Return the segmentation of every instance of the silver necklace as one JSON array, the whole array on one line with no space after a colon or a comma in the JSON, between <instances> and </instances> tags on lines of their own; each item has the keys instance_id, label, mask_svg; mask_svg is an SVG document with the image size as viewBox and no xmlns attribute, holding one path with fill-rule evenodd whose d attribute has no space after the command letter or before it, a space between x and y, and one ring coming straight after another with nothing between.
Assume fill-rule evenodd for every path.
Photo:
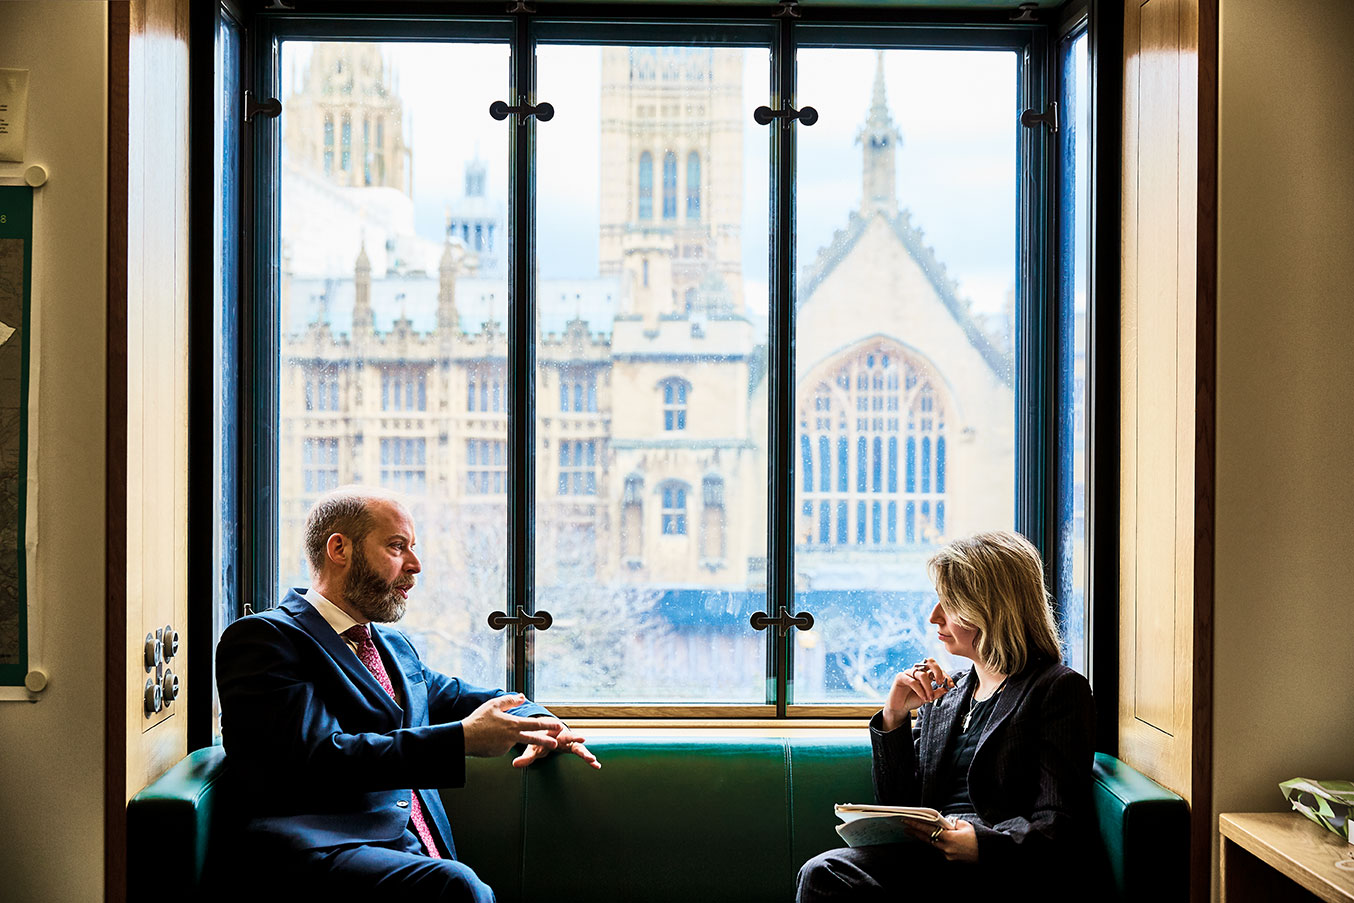
<instances>
[{"instance_id":1,"label":"silver necklace","mask_svg":"<svg viewBox=\"0 0 1354 903\"><path fill-rule=\"evenodd\" d=\"M975 688L973 696L971 696L968 709L962 720L961 732L967 732L976 707L979 703L977 699L977 688ZM983 700L984 703L994 698L1001 692L1004 687L1004 680L998 687L987 699Z\"/></svg>"}]
</instances>

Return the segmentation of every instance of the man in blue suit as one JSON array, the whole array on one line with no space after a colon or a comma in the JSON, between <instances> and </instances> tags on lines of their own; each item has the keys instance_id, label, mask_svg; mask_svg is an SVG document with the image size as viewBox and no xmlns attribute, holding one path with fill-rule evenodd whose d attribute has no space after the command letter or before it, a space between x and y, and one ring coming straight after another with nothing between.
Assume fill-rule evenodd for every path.
<instances>
[{"instance_id":1,"label":"man in blue suit","mask_svg":"<svg viewBox=\"0 0 1354 903\"><path fill-rule=\"evenodd\" d=\"M221 637L216 660L224 744L255 863L279 871L283 885L314 892L318 899L493 902L493 891L456 857L450 824L435 788L464 785L466 756L500 756L519 743L526 748L511 764L522 768L554 750L569 750L595 767L601 767L580 738L543 708L519 695L474 687L426 667L404 634L386 625L401 618L420 569L412 518L395 496L353 486L329 493L308 514L305 539L313 586L289 592L279 607L232 623Z\"/></svg>"}]
</instances>

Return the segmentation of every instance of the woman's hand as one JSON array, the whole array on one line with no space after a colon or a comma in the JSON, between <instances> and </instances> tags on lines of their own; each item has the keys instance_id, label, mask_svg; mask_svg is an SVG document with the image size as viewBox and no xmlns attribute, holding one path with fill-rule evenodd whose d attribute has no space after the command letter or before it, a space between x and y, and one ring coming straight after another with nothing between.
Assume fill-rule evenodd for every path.
<instances>
[{"instance_id":1,"label":"woman's hand","mask_svg":"<svg viewBox=\"0 0 1354 903\"><path fill-rule=\"evenodd\" d=\"M979 852L976 833L972 824L962 820L956 820L955 828L925 831L918 838L933 845L950 861L978 862Z\"/></svg>"},{"instance_id":2,"label":"woman's hand","mask_svg":"<svg viewBox=\"0 0 1354 903\"><path fill-rule=\"evenodd\" d=\"M927 659L896 675L883 710L883 725L886 731L891 731L902 725L912 710L941 697L953 687L953 683L933 657Z\"/></svg>"}]
</instances>

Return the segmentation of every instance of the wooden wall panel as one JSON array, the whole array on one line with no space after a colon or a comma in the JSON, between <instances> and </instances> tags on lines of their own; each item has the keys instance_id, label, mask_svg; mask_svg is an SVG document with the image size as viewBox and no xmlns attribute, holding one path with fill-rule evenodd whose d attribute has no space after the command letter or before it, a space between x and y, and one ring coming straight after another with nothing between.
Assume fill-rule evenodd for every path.
<instances>
[{"instance_id":1,"label":"wooden wall panel","mask_svg":"<svg viewBox=\"0 0 1354 903\"><path fill-rule=\"evenodd\" d=\"M1141 9L1139 82L1137 231L1139 236L1136 361L1133 372L1140 390L1133 431L1141 477L1136 481L1135 500L1137 522L1135 563L1137 594L1133 601L1134 629L1132 705L1134 717L1168 734L1173 734L1176 646L1175 591L1176 553L1177 409L1178 361L1177 308L1179 189L1179 0L1149 0Z\"/></svg>"},{"instance_id":2,"label":"wooden wall panel","mask_svg":"<svg viewBox=\"0 0 1354 903\"><path fill-rule=\"evenodd\" d=\"M128 678L126 799L186 754L186 727L181 700L167 706L159 715L147 718L142 707L142 691L147 675L142 659L145 635L170 625L186 637L187 246L188 226L188 42L187 0L142 0L132 3L132 31L129 49L130 108L128 193L127 458L127 623L126 638ZM181 643L179 654L166 664L180 679L182 701L188 648Z\"/></svg>"},{"instance_id":3,"label":"wooden wall panel","mask_svg":"<svg viewBox=\"0 0 1354 903\"><path fill-rule=\"evenodd\" d=\"M108 388L109 684L107 806L107 900L125 899L125 806L130 797L186 754L187 603L186 598L187 437L188 189L189 0L134 0L110 5L110 196ZM167 666L180 677L179 699L153 717L145 716L142 693L148 674L143 661L144 637L168 625L180 632L181 648Z\"/></svg>"},{"instance_id":4,"label":"wooden wall panel","mask_svg":"<svg viewBox=\"0 0 1354 903\"><path fill-rule=\"evenodd\" d=\"M1216 0L1130 0L1125 9L1121 339L1120 697L1119 714L1120 758L1189 799L1192 807L1193 897L1202 900L1208 891L1211 785L1207 768L1211 737L1212 485L1213 285L1215 134L1216 98L1200 91L1215 91Z\"/></svg>"}]
</instances>

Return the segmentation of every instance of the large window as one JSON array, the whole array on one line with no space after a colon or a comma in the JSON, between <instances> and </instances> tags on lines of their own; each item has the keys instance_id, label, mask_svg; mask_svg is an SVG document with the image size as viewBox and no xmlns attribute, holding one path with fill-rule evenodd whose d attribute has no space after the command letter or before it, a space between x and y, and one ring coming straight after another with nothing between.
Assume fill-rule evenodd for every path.
<instances>
[{"instance_id":1,"label":"large window","mask_svg":"<svg viewBox=\"0 0 1354 903\"><path fill-rule=\"evenodd\" d=\"M1019 56L1010 50L895 50L832 46L803 48L798 55L798 87L805 103L827 106L845 79L858 86L839 127L801 131L796 182L799 198L794 405L797 442L796 602L818 619L814 630L796 635L796 698L801 702L879 697L899 669L937 651L927 617L936 600L925 562L944 542L976 531L1016 527L1018 386L1014 361L1020 323L1017 248L1018 126L1010 107L1019 85ZM854 172L854 191L842 185L842 172Z\"/></svg>"},{"instance_id":2,"label":"large window","mask_svg":"<svg viewBox=\"0 0 1354 903\"><path fill-rule=\"evenodd\" d=\"M281 43L275 71L284 112L252 165L278 216L259 221L254 296L277 317L272 364L250 375L277 403L261 407L259 480L273 480L274 516L255 567L279 589L307 581L298 552L306 505L341 480L393 487L409 497L425 568L403 624L431 666L478 683L521 687L564 712L603 713L624 702L667 714L802 715L863 713L882 699L896 670L939 650L926 617L936 601L925 563L944 542L983 529L1019 529L1046 550L1072 663L1084 666L1085 545L1086 279L1071 260L1085 258L1085 131L1073 121L1061 135L1020 117L1056 95L1075 114L1086 40L1051 54L1039 23L958 32L886 25L864 29L802 23L530 20L522 36L512 21L308 20L280 10L258 20ZM492 632L487 615L550 610L548 630ZM554 116L490 116L491 103L523 104L512 85L533 85L524 100L554 106ZM752 629L755 613L814 615L813 629ZM820 114L811 127L792 115L810 105Z\"/></svg>"},{"instance_id":3,"label":"large window","mask_svg":"<svg viewBox=\"0 0 1354 903\"><path fill-rule=\"evenodd\" d=\"M283 104L275 184L280 214L277 269L279 398L277 440L277 586L304 586L308 579L299 550L305 509L317 492L343 481L385 486L410 498L425 572L401 625L435 667L484 686L504 683L507 648L485 622L488 612L504 607L508 584L509 395L507 266L475 235L449 226L473 222L477 230L506 223L508 126L488 117L488 105L508 91L508 43L383 43L297 40L282 42L279 96ZM338 170L325 168L328 121L340 122ZM472 135L462 123L480 121ZM323 428L324 439L304 438Z\"/></svg>"},{"instance_id":4,"label":"large window","mask_svg":"<svg viewBox=\"0 0 1354 903\"><path fill-rule=\"evenodd\" d=\"M764 576L747 562L766 556L766 481L757 471L766 447L765 382L768 185L748 172L767 173L767 132L746 113L767 98L771 58L766 46L702 46L696 34L650 29L634 43L587 43L543 29L535 54L541 94L561 112L537 128L537 178L533 207L538 253L534 346L538 382L560 373L560 416L539 404L533 422L538 447L558 448L553 503L535 510L536 603L555 617L554 627L535 636L537 695L570 702L765 703L765 639L749 628L748 615L765 606ZM702 545L699 488L708 476L724 485L719 534ZM705 179L724 191L701 209L707 216L682 215L705 199L681 178L701 170L686 161L694 147L706 154ZM725 566L715 571L703 565L716 543ZM692 246L711 251L695 258Z\"/></svg>"},{"instance_id":5,"label":"large window","mask_svg":"<svg viewBox=\"0 0 1354 903\"><path fill-rule=\"evenodd\" d=\"M1090 380L1089 360L1090 196L1089 187L1090 135L1088 35L1084 25L1065 36L1058 46L1059 94L1063 120L1060 136L1058 183L1059 226L1058 241L1067 263L1061 268L1058 292L1058 322L1056 400L1059 463L1055 490L1053 564L1053 593L1063 603L1060 608L1065 658L1070 665L1084 671L1088 660L1085 610L1088 581L1088 480L1090 460L1088 388Z\"/></svg>"}]
</instances>

